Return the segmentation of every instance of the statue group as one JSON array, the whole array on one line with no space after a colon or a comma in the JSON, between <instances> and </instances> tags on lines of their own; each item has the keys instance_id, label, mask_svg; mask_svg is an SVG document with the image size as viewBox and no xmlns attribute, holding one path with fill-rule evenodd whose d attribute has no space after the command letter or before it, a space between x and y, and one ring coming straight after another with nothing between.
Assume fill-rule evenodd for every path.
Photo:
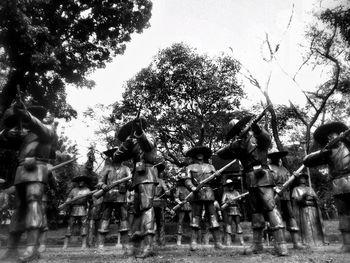
<instances>
[{"instance_id":1,"label":"statue group","mask_svg":"<svg viewBox=\"0 0 350 263\"><path fill-rule=\"evenodd\" d=\"M236 187L233 178L227 178L218 185L221 190L219 198L217 192L217 180L228 166L216 170L211 161L212 151L209 147L202 145L192 147L185 153L190 162L176 177L175 189L169 189L164 179L166 164L158 155L155 136L147 131L147 122L145 118L139 117L123 125L118 132L119 147L105 151L105 164L98 176L98 182L93 190L89 188L89 178L84 174L76 174L72 180L75 185L69 193L65 203L60 207L66 209L69 214L68 226L63 248L68 248L74 225L79 225L83 249L96 246L98 250L103 251L112 218L119 222L119 235L124 255L145 258L153 255L155 238L160 246L165 246L165 212L176 213L177 222L176 245L183 245L183 226L185 217L189 218L191 232L190 243L190 251L198 250L200 232L205 232L204 226L212 233L215 249L229 249L235 236L241 245L245 244L241 219L240 199L246 198L250 206L251 227L253 231L252 241L249 247L244 247L244 254L260 253L264 251L263 242L263 234L267 224L272 234L276 255L285 256L289 254L285 234L285 228L289 232L294 249L304 249L309 246L327 244L324 228L316 193L307 183L308 174L299 171L292 174L283 166L281 160L287 156L287 151L269 152L271 144L271 135L258 123L262 116L254 117L250 115L239 120L229 121L226 136L227 144L214 154L220 158L227 161L238 160L242 168L242 176L247 192L243 193ZM12 148L18 150L18 166L15 173L14 185L0 193L1 209L5 210L10 196L14 196L16 207L11 219L7 249L4 258L18 258L22 262L28 262L38 258L45 250L45 243L47 232L46 206L47 200L45 193L48 187L55 188L50 161L57 136L54 129L44 124L45 109L41 107L26 107L22 104L16 104L5 113L4 123L6 127L0 135L0 145L4 148ZM332 122L321 126L314 132L314 139L322 146L322 150L306 155L302 161L305 168L327 164L332 179L334 199L339 213L339 228L342 234L343 244L341 250L350 253L350 164L348 127L341 122ZM19 240L26 231L27 244L23 255L18 255ZM171 195L177 205L170 210L165 199ZM224 232L224 245L221 243Z\"/></svg>"}]
</instances>

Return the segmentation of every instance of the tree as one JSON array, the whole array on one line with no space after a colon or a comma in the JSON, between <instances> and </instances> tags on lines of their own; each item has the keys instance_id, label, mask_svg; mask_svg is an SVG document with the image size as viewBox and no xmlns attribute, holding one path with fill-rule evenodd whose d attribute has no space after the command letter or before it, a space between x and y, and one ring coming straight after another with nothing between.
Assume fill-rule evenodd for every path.
<instances>
[{"instance_id":1,"label":"tree","mask_svg":"<svg viewBox=\"0 0 350 263\"><path fill-rule=\"evenodd\" d=\"M149 26L148 22L151 16L152 3L148 0L127 0L123 1L103 0L4 0L0 2L0 63L4 63L8 69L7 82L2 88L0 96L0 117L16 96L16 89L18 85L28 101L34 103L39 103L47 108L57 117L64 117L68 119L76 116L76 112L66 101L66 93L65 88L66 84L72 84L80 88L84 87L91 88L94 84L87 76L95 69L104 67L115 55L122 54L125 49L125 43L130 41L132 32L141 33L143 29Z\"/></svg>"},{"instance_id":2,"label":"tree","mask_svg":"<svg viewBox=\"0 0 350 263\"><path fill-rule=\"evenodd\" d=\"M195 49L189 47L182 43L177 43L160 51L149 66L143 69L132 79L126 83L122 104L116 104L114 112L115 120L123 122L136 116L142 106L141 115L146 117L152 130L157 134L161 144L160 150L164 153L167 160L181 166L184 153L189 147L197 145L206 145L215 150L224 139L224 127L235 114L244 95L241 85L236 78L237 73L240 69L237 61L226 55L222 55L213 59L206 55L198 54ZM242 113L236 113L237 118Z\"/></svg>"}]
</instances>

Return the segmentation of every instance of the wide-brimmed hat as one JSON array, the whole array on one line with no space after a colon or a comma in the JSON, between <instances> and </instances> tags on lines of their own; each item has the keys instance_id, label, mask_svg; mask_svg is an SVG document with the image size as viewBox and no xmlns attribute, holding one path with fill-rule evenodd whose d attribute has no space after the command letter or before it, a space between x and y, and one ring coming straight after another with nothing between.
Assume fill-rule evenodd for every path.
<instances>
[{"instance_id":1,"label":"wide-brimmed hat","mask_svg":"<svg viewBox=\"0 0 350 263\"><path fill-rule=\"evenodd\" d=\"M328 142L328 135L332 133L339 133L343 132L349 128L343 123L341 122L332 122L322 125L316 129L313 135L315 141L321 145L322 146L326 145Z\"/></svg>"},{"instance_id":2,"label":"wide-brimmed hat","mask_svg":"<svg viewBox=\"0 0 350 263\"><path fill-rule=\"evenodd\" d=\"M133 130L133 125L135 120L132 120L125 124L120 128L118 132L117 137L120 141L124 142L129 135L131 135L131 134ZM144 117L140 117L140 118L142 125L143 129L147 128L147 122L145 118Z\"/></svg>"},{"instance_id":3,"label":"wide-brimmed hat","mask_svg":"<svg viewBox=\"0 0 350 263\"><path fill-rule=\"evenodd\" d=\"M74 176L72 180L72 182L77 182L84 181L89 184L91 182L91 178L88 176L84 174L80 174L75 176Z\"/></svg>"},{"instance_id":4,"label":"wide-brimmed hat","mask_svg":"<svg viewBox=\"0 0 350 263\"><path fill-rule=\"evenodd\" d=\"M250 115L249 116L243 117L241 120L237 121L236 119L232 119L229 123L227 127L226 138L226 140L230 140L231 139L236 135L242 131L242 130L254 116Z\"/></svg>"},{"instance_id":5,"label":"wide-brimmed hat","mask_svg":"<svg viewBox=\"0 0 350 263\"><path fill-rule=\"evenodd\" d=\"M234 184L233 180L229 179L227 179L225 183L223 185L225 186Z\"/></svg>"},{"instance_id":6,"label":"wide-brimmed hat","mask_svg":"<svg viewBox=\"0 0 350 263\"><path fill-rule=\"evenodd\" d=\"M47 114L47 109L42 106L38 105L34 105L27 107L27 109L32 115L41 120L45 118Z\"/></svg>"},{"instance_id":7,"label":"wide-brimmed hat","mask_svg":"<svg viewBox=\"0 0 350 263\"><path fill-rule=\"evenodd\" d=\"M212 154L212 150L209 147L205 146L195 146L187 151L185 155L187 157L195 158L198 154L203 154L203 155L205 159L209 159L210 158Z\"/></svg>"},{"instance_id":8,"label":"wide-brimmed hat","mask_svg":"<svg viewBox=\"0 0 350 263\"><path fill-rule=\"evenodd\" d=\"M112 158L114 153L119 149L117 148L111 148L113 149L109 149L105 151L103 151L103 154L110 158Z\"/></svg>"},{"instance_id":9,"label":"wide-brimmed hat","mask_svg":"<svg viewBox=\"0 0 350 263\"><path fill-rule=\"evenodd\" d=\"M282 158L288 155L288 151L276 151L278 152L273 152L268 154L268 158L272 160L277 160Z\"/></svg>"},{"instance_id":10,"label":"wide-brimmed hat","mask_svg":"<svg viewBox=\"0 0 350 263\"><path fill-rule=\"evenodd\" d=\"M11 107L5 110L3 117L3 122L6 127L10 128L14 127L19 123L19 119L14 113L13 107Z\"/></svg>"}]
</instances>

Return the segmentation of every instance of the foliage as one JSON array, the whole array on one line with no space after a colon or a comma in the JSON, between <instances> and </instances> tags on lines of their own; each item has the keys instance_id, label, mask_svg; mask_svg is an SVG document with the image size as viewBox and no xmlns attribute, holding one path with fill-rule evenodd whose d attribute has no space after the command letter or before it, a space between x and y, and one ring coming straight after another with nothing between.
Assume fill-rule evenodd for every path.
<instances>
[{"instance_id":1,"label":"foliage","mask_svg":"<svg viewBox=\"0 0 350 263\"><path fill-rule=\"evenodd\" d=\"M107 148L116 146L115 130L118 122L115 121L116 114L112 112L115 106L111 105L96 104L94 107L90 107L83 113L84 121L88 126L90 122L91 123L98 124L94 131L95 135L91 140L97 144L103 145ZM114 105L118 105L117 101Z\"/></svg>"},{"instance_id":2,"label":"foliage","mask_svg":"<svg viewBox=\"0 0 350 263\"><path fill-rule=\"evenodd\" d=\"M0 99L0 116L13 100L16 93L16 88L18 84L29 102L39 103L47 108L57 117L71 118L76 116L76 112L66 101L66 93L65 88L66 84L72 84L78 87L86 87L90 88L95 84L87 77L94 69L104 67L106 63L111 61L112 57L125 51L125 42L130 41L132 32L141 33L143 29L149 26L148 22L151 16L152 3L148 0L127 0L123 1L103 0L5 0L0 2L0 63L4 63L8 69L8 81L2 88Z\"/></svg>"},{"instance_id":3,"label":"foliage","mask_svg":"<svg viewBox=\"0 0 350 263\"><path fill-rule=\"evenodd\" d=\"M345 7L347 6L340 5L333 9L328 9L321 13L320 17L323 21L332 25L335 27L338 27L343 38L347 43L348 46L350 46L350 10L349 6ZM348 57L349 61L350 57Z\"/></svg>"},{"instance_id":4,"label":"foliage","mask_svg":"<svg viewBox=\"0 0 350 263\"><path fill-rule=\"evenodd\" d=\"M177 158L182 158L185 150L192 146L199 145L206 145L215 149L223 139L224 130L223 126L227 124L240 105L240 101L244 95L243 89L236 79L236 75L240 68L237 61L225 55L213 58L197 53L196 50L182 43L177 43L160 51L149 66L143 69L132 79L126 83L122 104L115 104L115 120L122 122L137 115L138 110L142 107L141 115L146 117L150 126L160 139L162 152L167 152L167 157L171 156L171 161L179 163ZM239 112L235 115L241 116Z\"/></svg>"}]
</instances>

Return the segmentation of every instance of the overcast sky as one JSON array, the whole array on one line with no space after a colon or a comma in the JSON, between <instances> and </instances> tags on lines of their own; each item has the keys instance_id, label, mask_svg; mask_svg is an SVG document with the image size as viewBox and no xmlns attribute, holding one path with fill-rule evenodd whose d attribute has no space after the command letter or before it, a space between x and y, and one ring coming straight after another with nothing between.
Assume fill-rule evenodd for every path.
<instances>
[{"instance_id":1,"label":"overcast sky","mask_svg":"<svg viewBox=\"0 0 350 263\"><path fill-rule=\"evenodd\" d=\"M78 90L72 87L67 88L68 101L79 113L78 119L64 125L66 134L74 141L81 145L82 154L92 139L93 123L88 129L81 121L81 114L87 107L100 103L107 105L121 99L124 83L144 67L148 65L159 50L167 47L176 42L183 42L203 53L213 56L219 55L223 52L230 54L240 61L249 69L262 85L266 84L268 73L272 72L270 87L270 95L274 103L288 103L288 98L297 103L302 103L304 98L300 91L287 75L282 72L280 66L291 75L296 72L302 61L302 49L299 44L304 43L304 33L309 22L314 1L310 0L154 0L150 28L144 30L143 34L135 34L127 45L124 55L116 57L107 67L96 71L91 77L97 83L93 90ZM322 79L319 72L307 69L299 73L297 79L302 89L306 90L316 86ZM273 45L280 44L278 55L279 65L275 63L267 63L262 59L266 54L266 45L262 44L267 33ZM250 99L254 101L259 101L263 98L253 87L247 87L247 92L251 94ZM292 18L288 31L286 27L292 14ZM325 2L334 2L329 0Z\"/></svg>"}]
</instances>

